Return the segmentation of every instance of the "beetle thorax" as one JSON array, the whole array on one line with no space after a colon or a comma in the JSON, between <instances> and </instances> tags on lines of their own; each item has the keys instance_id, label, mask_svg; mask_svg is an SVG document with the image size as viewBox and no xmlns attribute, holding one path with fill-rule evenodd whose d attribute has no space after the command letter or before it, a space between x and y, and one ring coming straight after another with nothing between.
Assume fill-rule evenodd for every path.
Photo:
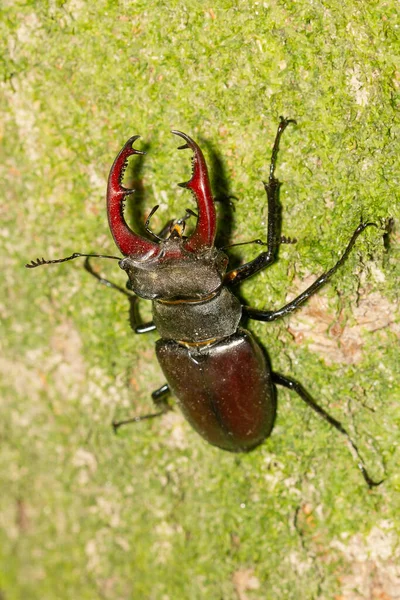
<instances>
[{"instance_id":1,"label":"beetle thorax","mask_svg":"<svg viewBox=\"0 0 400 600\"><path fill-rule=\"evenodd\" d=\"M213 247L205 249L202 253L185 252L182 245L175 240L169 239L162 243L161 251L156 257L140 260L128 256L120 261L120 267L127 272L130 283L130 287L138 296L148 299L199 299L206 298L217 291L222 285L223 277L226 271L228 260L227 256L221 251Z\"/></svg>"}]
</instances>

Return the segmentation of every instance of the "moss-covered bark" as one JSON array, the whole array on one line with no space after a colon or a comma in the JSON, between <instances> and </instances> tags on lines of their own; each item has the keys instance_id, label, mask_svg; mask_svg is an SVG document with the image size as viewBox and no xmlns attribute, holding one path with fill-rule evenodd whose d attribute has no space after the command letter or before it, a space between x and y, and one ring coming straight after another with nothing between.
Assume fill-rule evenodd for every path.
<instances>
[{"instance_id":1,"label":"moss-covered bark","mask_svg":"<svg viewBox=\"0 0 400 600\"><path fill-rule=\"evenodd\" d=\"M394 65L399 49L395 26L396 2L220 2L216 4L131 1L70 2L3 2L1 9L1 153L2 213L0 239L2 252L1 335L1 550L0 595L5 599L231 599L394 598L399 586L399 516L398 253L398 73ZM335 262L361 218L374 221L339 274L303 311L274 324L248 324L268 350L275 370L293 375L352 432L373 476L387 478L379 488L369 492L342 438L286 391L280 392L278 420L271 439L247 456L234 456L205 445L176 412L113 435L111 418L150 411L150 392L164 382L152 346L156 335L134 337L128 327L126 299L96 284L77 262L27 271L23 264L36 257L58 258L76 251L116 253L103 210L106 177L115 154L128 137L139 132L148 151L141 173L143 217L154 204L161 204L152 224L155 229L190 205L190 196L175 184L186 179L190 168L188 153L178 153L170 128L182 129L200 142L211 163L215 189L238 198L231 216L232 242L265 236L266 206L261 180L266 178L271 145L280 113L298 120L284 135L277 174L282 182L283 233L299 241L282 249L279 263L242 286L241 295L253 306L278 307ZM114 263L100 266L112 280L124 285L124 276ZM254 257L258 248L235 248L235 260ZM384 219L394 218L395 230L384 236Z\"/></svg>"}]
</instances>

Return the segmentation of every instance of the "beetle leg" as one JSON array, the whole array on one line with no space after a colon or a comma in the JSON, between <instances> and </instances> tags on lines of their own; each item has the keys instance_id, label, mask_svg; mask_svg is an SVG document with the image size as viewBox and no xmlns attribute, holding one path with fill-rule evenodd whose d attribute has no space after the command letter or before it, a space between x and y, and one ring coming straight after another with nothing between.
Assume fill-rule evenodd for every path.
<instances>
[{"instance_id":1,"label":"beetle leg","mask_svg":"<svg viewBox=\"0 0 400 600\"><path fill-rule=\"evenodd\" d=\"M147 333L156 329L156 327L153 322L138 324L140 320L137 307L138 299L133 293L117 285L98 274L93 268L88 257L85 259L84 266L85 270L97 279L102 284L108 287L116 290L125 295L128 299L130 305L129 312L129 321L131 328L135 333L140 334Z\"/></svg>"},{"instance_id":2,"label":"beetle leg","mask_svg":"<svg viewBox=\"0 0 400 600\"><path fill-rule=\"evenodd\" d=\"M98 280L101 284L113 289L115 289L121 293L129 297L135 297L125 289L104 278L95 271L92 266L90 262L89 257L87 257L84 262L84 267L86 271Z\"/></svg>"},{"instance_id":3,"label":"beetle leg","mask_svg":"<svg viewBox=\"0 0 400 600\"><path fill-rule=\"evenodd\" d=\"M135 417L120 421L113 421L112 425L115 433L121 426L128 424L140 422L141 421L151 419L162 415L172 409L168 403L167 398L170 393L170 389L167 383L162 386L156 390L152 394L152 399L155 405L161 409L158 412L140 416Z\"/></svg>"},{"instance_id":4,"label":"beetle leg","mask_svg":"<svg viewBox=\"0 0 400 600\"><path fill-rule=\"evenodd\" d=\"M142 334L150 332L156 330L156 326L153 321L151 321L147 323L144 323L135 327L134 330L136 334Z\"/></svg>"},{"instance_id":5,"label":"beetle leg","mask_svg":"<svg viewBox=\"0 0 400 600\"><path fill-rule=\"evenodd\" d=\"M375 487L381 484L384 480L375 481L371 478L365 466L357 446L341 423L324 410L321 406L318 405L300 383L292 379L277 373L272 373L272 381L276 384L281 385L297 393L304 402L310 407L320 416L343 435L345 436L350 446L350 450L357 461L358 466L369 488Z\"/></svg>"},{"instance_id":6,"label":"beetle leg","mask_svg":"<svg viewBox=\"0 0 400 600\"><path fill-rule=\"evenodd\" d=\"M168 407L167 411L170 408L167 403L166 398L170 393L170 389L168 384L165 384L159 388L152 393L152 399L156 406L160 405L167 405Z\"/></svg>"},{"instance_id":7,"label":"beetle leg","mask_svg":"<svg viewBox=\"0 0 400 600\"><path fill-rule=\"evenodd\" d=\"M297 297L293 300L281 308L275 311L269 311L254 309L243 305L243 313L252 319L262 321L272 321L277 319L292 312L302 305L305 301L319 290L345 262L353 247L357 238L367 227L372 226L377 227L375 223L367 222L369 223L361 223L354 232L342 256L332 268L325 273L318 277L316 281Z\"/></svg>"},{"instance_id":8,"label":"beetle leg","mask_svg":"<svg viewBox=\"0 0 400 600\"><path fill-rule=\"evenodd\" d=\"M272 264L276 259L278 247L282 241L280 234L281 216L280 205L278 199L280 184L279 180L274 175L281 136L289 123L297 123L292 119L286 119L280 116L280 121L275 139L271 157L270 170L268 182L263 182L264 187L267 195L268 213L267 242L266 241L267 250L251 261L227 273L224 279L224 283L228 285L234 285L244 280ZM262 243L259 239L255 243Z\"/></svg>"}]
</instances>

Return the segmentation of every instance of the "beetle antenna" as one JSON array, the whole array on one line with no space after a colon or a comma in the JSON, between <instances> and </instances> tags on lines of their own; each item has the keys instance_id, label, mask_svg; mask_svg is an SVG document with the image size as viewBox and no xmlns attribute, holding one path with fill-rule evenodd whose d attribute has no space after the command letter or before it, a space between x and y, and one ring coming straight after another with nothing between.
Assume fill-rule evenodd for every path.
<instances>
[{"instance_id":1,"label":"beetle antenna","mask_svg":"<svg viewBox=\"0 0 400 600\"><path fill-rule=\"evenodd\" d=\"M117 260L121 260L121 257L112 256L108 255L92 254L75 253L70 256L61 259L47 260L43 258L38 258L25 265L26 268L35 268L47 264L51 264L60 263L75 259L81 257L90 257L103 258Z\"/></svg>"},{"instance_id":2,"label":"beetle antenna","mask_svg":"<svg viewBox=\"0 0 400 600\"><path fill-rule=\"evenodd\" d=\"M253 240L245 242L235 243L227 245L221 248L221 250L226 250L226 249L238 246L248 245L250 244L254 244L266 246L268 244L260 239L257 239Z\"/></svg>"},{"instance_id":3,"label":"beetle antenna","mask_svg":"<svg viewBox=\"0 0 400 600\"><path fill-rule=\"evenodd\" d=\"M297 238L293 238L284 236L281 236L280 241L280 243L285 244L293 244L297 243Z\"/></svg>"},{"instance_id":4,"label":"beetle antenna","mask_svg":"<svg viewBox=\"0 0 400 600\"><path fill-rule=\"evenodd\" d=\"M260 239L256 239L250 241L238 243L234 243L223 247L220 249L224 250L229 248L251 244L256 244L258 245L267 246L269 242L265 242ZM297 238L292 238L284 236L281 236L280 240L279 241L283 244L293 244L297 243Z\"/></svg>"}]
</instances>

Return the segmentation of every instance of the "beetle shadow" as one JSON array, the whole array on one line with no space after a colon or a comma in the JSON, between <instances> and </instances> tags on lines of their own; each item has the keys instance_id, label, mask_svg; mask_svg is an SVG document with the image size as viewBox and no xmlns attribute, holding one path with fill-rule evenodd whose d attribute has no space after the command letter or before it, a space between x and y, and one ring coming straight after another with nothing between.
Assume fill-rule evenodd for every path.
<instances>
[{"instance_id":1,"label":"beetle shadow","mask_svg":"<svg viewBox=\"0 0 400 600\"><path fill-rule=\"evenodd\" d=\"M248 263L245 253L235 250L235 243L232 237L235 221L235 213L236 209L234 201L239 199L231 191L225 165L222 156L215 148L211 142L203 139L202 144L207 147L210 163L210 174L211 186L214 193L214 199L217 204L218 212L218 226L215 245L218 248L228 250L229 260L229 269L233 269L242 264ZM282 206L280 200L280 182L275 193L274 220L275 237L277 241L276 256L274 263L279 259L279 250L281 243L292 243L289 238L282 237ZM264 185L260 189L260 215L263 215L266 210L268 214L268 199ZM268 233L268 225L260 225L259 238L266 242ZM266 246L262 248L266 251Z\"/></svg>"},{"instance_id":2,"label":"beetle shadow","mask_svg":"<svg viewBox=\"0 0 400 600\"><path fill-rule=\"evenodd\" d=\"M386 253L389 253L393 244L394 239L396 231L395 221L393 217L388 217L383 224L384 233L383 236L383 243Z\"/></svg>"},{"instance_id":3,"label":"beetle shadow","mask_svg":"<svg viewBox=\"0 0 400 600\"><path fill-rule=\"evenodd\" d=\"M214 200L217 204L218 212L218 225L215 246L221 248L230 244L233 230L235 206L233 201L238 199L231 193L224 163L221 155L210 141L201 139L201 143L207 147L210 164L210 181L214 196Z\"/></svg>"},{"instance_id":4,"label":"beetle shadow","mask_svg":"<svg viewBox=\"0 0 400 600\"><path fill-rule=\"evenodd\" d=\"M145 229L144 207L146 196L146 192L143 183L143 172L144 162L147 155L142 155L138 154L133 156L129 161L125 176L126 180L124 187L135 189L134 193L126 197L125 210L126 219L132 229L140 235L148 238L148 234ZM146 142L142 144L141 151L147 153L151 147L150 143Z\"/></svg>"}]
</instances>

